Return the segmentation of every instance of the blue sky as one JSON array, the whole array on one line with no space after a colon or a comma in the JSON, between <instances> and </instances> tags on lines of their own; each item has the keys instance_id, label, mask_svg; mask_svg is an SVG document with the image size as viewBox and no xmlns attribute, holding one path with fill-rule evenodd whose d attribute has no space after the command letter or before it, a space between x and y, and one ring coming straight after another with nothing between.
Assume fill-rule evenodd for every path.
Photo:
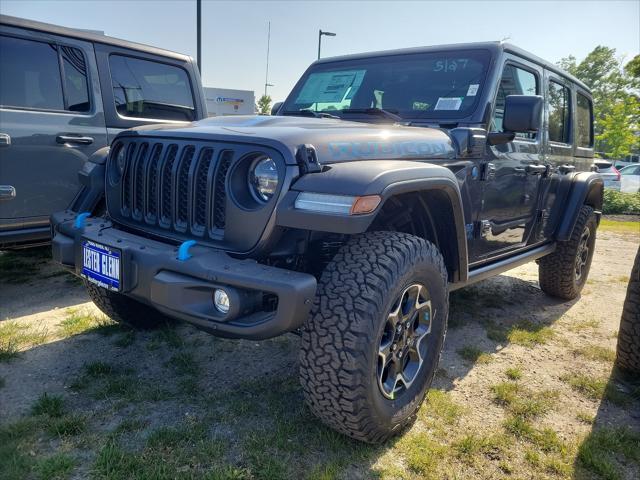
<instances>
[{"instance_id":1,"label":"blue sky","mask_svg":"<svg viewBox=\"0 0 640 480\"><path fill-rule=\"evenodd\" d=\"M317 57L317 36L319 28L337 33L336 37L323 39L323 56L425 45L502 39L508 36L510 41L548 60L554 61L571 54L581 59L599 43L615 48L619 55L629 59L640 52L640 0L618 1L412 1L283 1L204 1L203 7L203 85L254 90L258 96L263 92L265 80L267 23L270 19L272 27L269 82L275 85L268 90L276 102L284 98L302 72ZM101 30L109 35L165 48L196 56L195 0L134 1L116 0L59 1L55 0L1 0L1 13L73 27Z\"/></svg>"}]
</instances>

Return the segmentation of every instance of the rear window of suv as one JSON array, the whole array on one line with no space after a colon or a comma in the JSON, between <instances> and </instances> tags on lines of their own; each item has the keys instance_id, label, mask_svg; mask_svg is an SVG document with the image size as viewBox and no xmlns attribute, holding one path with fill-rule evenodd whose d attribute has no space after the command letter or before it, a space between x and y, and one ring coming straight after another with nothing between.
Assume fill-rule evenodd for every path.
<instances>
[{"instance_id":1,"label":"rear window of suv","mask_svg":"<svg viewBox=\"0 0 640 480\"><path fill-rule=\"evenodd\" d=\"M10 107L40 110L83 112L90 110L90 102L87 79L87 65L82 51L73 47L1 35L0 40L0 50L2 54L2 67L0 71L0 105Z\"/></svg>"},{"instance_id":2,"label":"rear window of suv","mask_svg":"<svg viewBox=\"0 0 640 480\"><path fill-rule=\"evenodd\" d=\"M113 93L118 114L125 117L163 120L190 121L195 120L195 111L192 91L189 79L186 71L179 67L158 62L120 55L111 55L109 59L111 73Z\"/></svg>"}]
</instances>

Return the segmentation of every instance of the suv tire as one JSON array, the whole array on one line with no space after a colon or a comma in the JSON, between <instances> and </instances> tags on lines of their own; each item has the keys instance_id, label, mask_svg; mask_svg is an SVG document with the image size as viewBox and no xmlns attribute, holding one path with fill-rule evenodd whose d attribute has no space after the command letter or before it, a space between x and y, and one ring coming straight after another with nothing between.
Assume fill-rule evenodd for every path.
<instances>
[{"instance_id":1,"label":"suv tire","mask_svg":"<svg viewBox=\"0 0 640 480\"><path fill-rule=\"evenodd\" d=\"M445 337L448 312L448 296L447 273L443 258L434 245L418 237L398 232L372 232L354 237L344 244L322 273L314 305L302 333L300 360L300 377L305 399L313 413L329 426L353 438L370 443L380 443L400 431L414 419L434 376ZM397 381L400 372L404 381Z\"/></svg>"},{"instance_id":2,"label":"suv tire","mask_svg":"<svg viewBox=\"0 0 640 480\"><path fill-rule=\"evenodd\" d=\"M623 370L633 374L640 375L640 248L636 256L627 290L626 298L624 304L618 336L616 362L617 366Z\"/></svg>"},{"instance_id":3,"label":"suv tire","mask_svg":"<svg viewBox=\"0 0 640 480\"><path fill-rule=\"evenodd\" d=\"M170 322L170 319L151 307L126 296L121 294L115 293L83 280L83 283L91 299L94 303L103 313L116 322L129 326L136 329L149 329L163 325Z\"/></svg>"},{"instance_id":4,"label":"suv tire","mask_svg":"<svg viewBox=\"0 0 640 480\"><path fill-rule=\"evenodd\" d=\"M571 236L568 241L558 242L556 249L552 254L542 257L539 261L539 281L541 289L549 295L563 299L570 300L578 297L586 282L593 256L596 238L597 220L592 207L584 205L581 208Z\"/></svg>"}]
</instances>

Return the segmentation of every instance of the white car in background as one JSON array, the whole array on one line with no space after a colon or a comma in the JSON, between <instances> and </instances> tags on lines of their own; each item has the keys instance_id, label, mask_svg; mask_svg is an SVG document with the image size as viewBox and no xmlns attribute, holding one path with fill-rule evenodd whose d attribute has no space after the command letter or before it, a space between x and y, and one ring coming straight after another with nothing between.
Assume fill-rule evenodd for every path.
<instances>
[{"instance_id":1,"label":"white car in background","mask_svg":"<svg viewBox=\"0 0 640 480\"><path fill-rule=\"evenodd\" d=\"M620 190L621 192L630 193L635 193L640 192L640 164L634 164L626 167L620 170L621 181Z\"/></svg>"},{"instance_id":2,"label":"white car in background","mask_svg":"<svg viewBox=\"0 0 640 480\"><path fill-rule=\"evenodd\" d=\"M621 185L621 174L613 165L612 161L601 159L594 159L592 167L592 171L599 173L604 181L604 188L620 191Z\"/></svg>"}]
</instances>

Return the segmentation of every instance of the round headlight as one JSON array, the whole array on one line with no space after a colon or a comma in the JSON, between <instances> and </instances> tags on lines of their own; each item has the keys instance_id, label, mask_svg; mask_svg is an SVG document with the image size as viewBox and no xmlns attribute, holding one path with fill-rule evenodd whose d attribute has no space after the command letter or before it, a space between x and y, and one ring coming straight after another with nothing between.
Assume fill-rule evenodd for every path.
<instances>
[{"instance_id":1,"label":"round headlight","mask_svg":"<svg viewBox=\"0 0 640 480\"><path fill-rule=\"evenodd\" d=\"M266 202L270 200L277 191L278 183L279 179L276 164L273 159L266 157L259 157L252 163L249 173L249 185L253 195L258 200L262 202Z\"/></svg>"}]
</instances>

